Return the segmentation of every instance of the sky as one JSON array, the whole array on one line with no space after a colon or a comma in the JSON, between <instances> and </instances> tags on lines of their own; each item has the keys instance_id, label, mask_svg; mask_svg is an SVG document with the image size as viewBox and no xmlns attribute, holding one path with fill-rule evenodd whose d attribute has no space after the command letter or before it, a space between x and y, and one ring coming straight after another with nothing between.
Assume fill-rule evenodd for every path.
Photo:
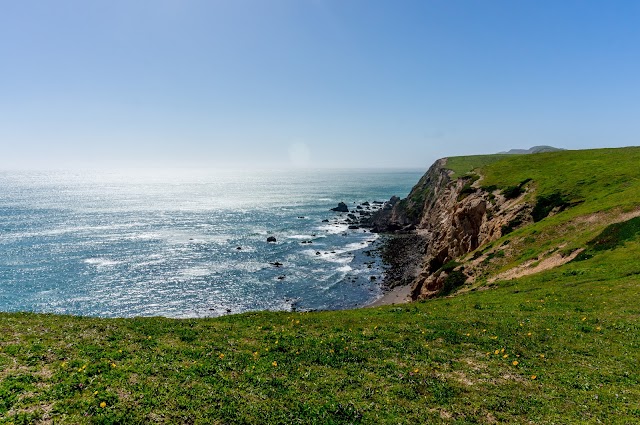
<instances>
[{"instance_id":1,"label":"sky","mask_svg":"<svg viewBox=\"0 0 640 425\"><path fill-rule=\"evenodd\" d=\"M366 167L425 168L439 157L495 152L544 144L570 149L640 145L640 1L539 0L185 0L0 0L0 169L123 167L299 167L303 168Z\"/></svg>"}]
</instances>

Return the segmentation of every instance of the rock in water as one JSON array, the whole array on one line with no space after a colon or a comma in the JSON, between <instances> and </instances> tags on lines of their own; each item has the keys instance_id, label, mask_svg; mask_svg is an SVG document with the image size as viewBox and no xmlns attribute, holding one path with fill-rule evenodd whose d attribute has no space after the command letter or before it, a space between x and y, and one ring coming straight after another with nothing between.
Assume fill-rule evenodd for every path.
<instances>
[{"instance_id":1,"label":"rock in water","mask_svg":"<svg viewBox=\"0 0 640 425\"><path fill-rule=\"evenodd\" d=\"M267 242L271 243L275 243L276 242L276 238L272 236L270 236L267 238Z\"/></svg>"},{"instance_id":2,"label":"rock in water","mask_svg":"<svg viewBox=\"0 0 640 425\"><path fill-rule=\"evenodd\" d=\"M349 211L348 207L344 202L340 202L337 207L331 209L331 211L340 212L347 212Z\"/></svg>"}]
</instances>

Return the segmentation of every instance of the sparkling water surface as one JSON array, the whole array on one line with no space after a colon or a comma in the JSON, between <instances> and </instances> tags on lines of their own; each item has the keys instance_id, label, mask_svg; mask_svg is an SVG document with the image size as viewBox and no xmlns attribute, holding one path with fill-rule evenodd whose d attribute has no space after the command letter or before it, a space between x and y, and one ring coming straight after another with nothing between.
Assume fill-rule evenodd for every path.
<instances>
[{"instance_id":1,"label":"sparkling water surface","mask_svg":"<svg viewBox=\"0 0 640 425\"><path fill-rule=\"evenodd\" d=\"M110 172L0 172L0 311L32 311L110 317L153 316L178 317L201 317L254 310L339 309L365 305L380 296L380 263L367 254L378 235L321 221L338 215L328 210L341 201L353 206L364 201L387 200L393 195L404 197L423 174L420 170L382 171L284 171L149 170ZM277 244L266 243L267 236L276 236ZM284 266L277 268L269 263L278 261Z\"/></svg>"}]
</instances>

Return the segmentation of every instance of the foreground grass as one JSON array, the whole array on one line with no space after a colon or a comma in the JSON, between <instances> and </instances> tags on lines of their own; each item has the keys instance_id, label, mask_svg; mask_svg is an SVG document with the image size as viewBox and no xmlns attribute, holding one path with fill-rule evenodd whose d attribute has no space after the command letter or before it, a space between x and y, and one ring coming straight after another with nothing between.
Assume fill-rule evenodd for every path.
<instances>
[{"instance_id":1,"label":"foreground grass","mask_svg":"<svg viewBox=\"0 0 640 425\"><path fill-rule=\"evenodd\" d=\"M428 421L454 423L636 423L640 421L640 264L638 260L640 243L634 240L616 249L528 278L500 283L496 289L396 307L315 313L252 313L214 319L174 320L160 318L104 319L17 313L0 315L0 423L54 422L59 423L424 423Z\"/></svg>"}]
</instances>

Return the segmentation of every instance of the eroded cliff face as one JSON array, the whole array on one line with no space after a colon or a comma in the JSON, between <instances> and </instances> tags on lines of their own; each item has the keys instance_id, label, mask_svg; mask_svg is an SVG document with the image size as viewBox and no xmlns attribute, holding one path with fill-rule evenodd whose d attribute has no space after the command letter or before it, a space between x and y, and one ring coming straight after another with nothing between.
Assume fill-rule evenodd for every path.
<instances>
[{"instance_id":1,"label":"eroded cliff face","mask_svg":"<svg viewBox=\"0 0 640 425\"><path fill-rule=\"evenodd\" d=\"M481 188L476 176L471 175L453 180L445 159L437 160L413 189L407 198L402 200L394 200L382 211L373 216L371 222L374 231L412 233L418 236L416 249L421 253L421 259L414 264L408 266L406 273L412 276L412 299L428 298L446 292L452 280L475 280L481 269L461 270L450 262L502 236L503 232L523 225L531 221L531 206L522 201L529 187L523 186L521 194L513 199L507 199L497 190L492 191Z\"/></svg>"},{"instance_id":2,"label":"eroded cliff face","mask_svg":"<svg viewBox=\"0 0 640 425\"><path fill-rule=\"evenodd\" d=\"M446 157L436 161L429 169L412 189L407 198L400 200L400 198L392 197L390 201L386 203L383 209L371 217L370 224L374 232L408 232L414 230L423 219L425 211L428 210L431 205L437 201L451 180L449 176L450 171L445 168L446 162Z\"/></svg>"}]
</instances>

